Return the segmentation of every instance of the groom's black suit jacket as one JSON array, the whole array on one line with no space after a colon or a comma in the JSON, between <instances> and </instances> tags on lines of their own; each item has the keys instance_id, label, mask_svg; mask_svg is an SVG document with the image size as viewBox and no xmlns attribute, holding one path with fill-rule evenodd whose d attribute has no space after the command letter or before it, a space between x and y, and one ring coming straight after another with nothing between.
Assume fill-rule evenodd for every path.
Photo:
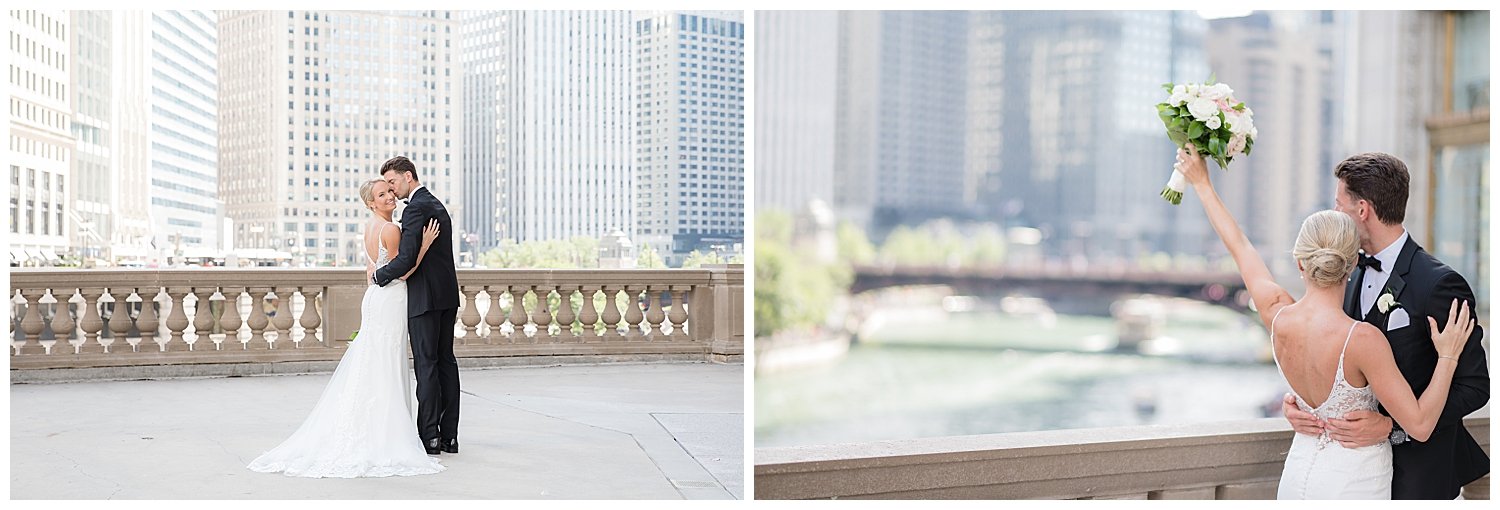
<instances>
[{"instance_id":1,"label":"groom's black suit jacket","mask_svg":"<svg viewBox=\"0 0 1500 510\"><path fill-rule=\"evenodd\" d=\"M453 229L450 216L443 204L424 187L413 192L402 214L402 233L397 257L375 272L375 284L382 286L408 272L415 264L422 240L422 232L431 218L438 218L440 233L423 258L423 262L407 280L408 290L408 317L416 317L431 310L456 309L459 305L458 298L459 292L453 255L452 241Z\"/></svg>"},{"instance_id":2,"label":"groom's black suit jacket","mask_svg":"<svg viewBox=\"0 0 1500 510\"><path fill-rule=\"evenodd\" d=\"M1485 405L1488 401L1489 381L1485 353L1481 345L1484 330L1476 325L1460 356L1443 411L1435 429L1426 442L1411 441L1392 447L1394 467L1392 486L1392 499L1452 499L1458 496L1461 487L1489 473L1489 459L1462 423L1462 418ZM1470 287L1461 275L1429 254L1408 237L1397 259L1383 293L1388 290L1410 317L1409 326L1386 331L1395 307L1382 314L1377 304L1363 316L1358 311L1365 268L1359 268L1347 283L1344 310L1350 317L1371 323L1384 331L1399 370L1419 398L1429 384L1439 358L1432 344L1428 316L1433 317L1442 328L1447 322L1451 303L1456 297L1468 302L1473 315L1474 297ZM1380 412L1389 415L1382 405Z\"/></svg>"}]
</instances>

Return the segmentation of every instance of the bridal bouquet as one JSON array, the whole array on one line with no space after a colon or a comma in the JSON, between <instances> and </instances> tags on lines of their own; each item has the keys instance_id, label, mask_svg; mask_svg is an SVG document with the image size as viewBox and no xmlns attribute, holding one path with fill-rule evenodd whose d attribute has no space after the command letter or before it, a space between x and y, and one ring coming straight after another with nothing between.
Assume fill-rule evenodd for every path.
<instances>
[{"instance_id":1,"label":"bridal bouquet","mask_svg":"<svg viewBox=\"0 0 1500 510\"><path fill-rule=\"evenodd\" d=\"M1166 84L1162 86L1171 94L1167 101L1157 105L1158 114L1165 125L1170 139L1180 148L1191 142L1199 153L1215 160L1221 168L1227 170L1230 162L1237 156L1250 153L1257 131L1253 124L1252 110L1234 98L1232 89L1225 84L1217 83L1211 78L1207 84ZM1173 175L1160 195L1175 206L1180 203L1186 184L1184 177L1174 168Z\"/></svg>"}]
</instances>

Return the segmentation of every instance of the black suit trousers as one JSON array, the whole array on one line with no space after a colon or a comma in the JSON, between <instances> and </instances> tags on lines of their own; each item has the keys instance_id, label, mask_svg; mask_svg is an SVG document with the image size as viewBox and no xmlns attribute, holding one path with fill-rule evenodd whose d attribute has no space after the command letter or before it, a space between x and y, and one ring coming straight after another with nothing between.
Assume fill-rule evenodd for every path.
<instances>
[{"instance_id":1,"label":"black suit trousers","mask_svg":"<svg viewBox=\"0 0 1500 510\"><path fill-rule=\"evenodd\" d=\"M453 348L457 309L449 308L430 311L409 319L408 327L415 371L418 408L416 421L419 437L425 442L435 439L452 440L457 439L460 395L458 368Z\"/></svg>"}]
</instances>

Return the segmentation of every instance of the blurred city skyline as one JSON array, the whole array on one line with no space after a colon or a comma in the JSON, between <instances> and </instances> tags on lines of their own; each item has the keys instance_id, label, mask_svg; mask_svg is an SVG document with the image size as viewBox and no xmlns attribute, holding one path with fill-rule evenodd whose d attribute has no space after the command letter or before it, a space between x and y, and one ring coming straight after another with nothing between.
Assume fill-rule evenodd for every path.
<instances>
[{"instance_id":1,"label":"blurred city skyline","mask_svg":"<svg viewBox=\"0 0 1500 510\"><path fill-rule=\"evenodd\" d=\"M463 264L509 240L523 243L588 238L627 250L653 252L677 266L695 250L730 257L744 248L744 27L742 11L33 11L9 11L12 60L10 251L13 265L176 264L222 260L226 254L305 265L360 265L359 236L368 214L356 192L390 156L407 155L417 164L419 178L451 208Z\"/></svg>"},{"instance_id":2,"label":"blurred city skyline","mask_svg":"<svg viewBox=\"0 0 1500 510\"><path fill-rule=\"evenodd\" d=\"M1170 174L1174 151L1153 108L1166 97L1161 83L1203 82L1213 75L1255 111L1260 134L1253 155L1235 161L1228 172L1214 171L1215 185L1281 282L1297 282L1289 251L1302 218L1333 203L1333 165L1355 152L1386 151L1406 161L1413 175L1406 225L1416 240L1457 268L1487 296L1487 193L1461 191L1487 185L1487 137L1457 136L1458 125L1488 131L1488 12L1298 11L1209 12L1173 11L756 11L756 211L807 212L813 200L826 204L836 219L859 225L877 244L894 231L935 220L992 226L1010 233L1007 263L1050 262L1130 267L1150 258L1223 259L1223 249L1194 202L1174 207L1155 197Z\"/></svg>"}]
</instances>

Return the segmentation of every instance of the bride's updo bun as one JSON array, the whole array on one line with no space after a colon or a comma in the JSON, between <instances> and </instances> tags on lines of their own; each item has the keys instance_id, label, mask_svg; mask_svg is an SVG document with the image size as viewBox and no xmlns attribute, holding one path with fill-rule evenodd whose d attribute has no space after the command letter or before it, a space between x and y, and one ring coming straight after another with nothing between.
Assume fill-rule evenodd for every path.
<instances>
[{"instance_id":1,"label":"bride's updo bun","mask_svg":"<svg viewBox=\"0 0 1500 510\"><path fill-rule=\"evenodd\" d=\"M1346 214L1331 210L1316 212L1304 220L1292 253L1302 266L1304 277L1311 284L1320 287L1343 285L1357 262L1359 242L1355 222Z\"/></svg>"}]
</instances>

